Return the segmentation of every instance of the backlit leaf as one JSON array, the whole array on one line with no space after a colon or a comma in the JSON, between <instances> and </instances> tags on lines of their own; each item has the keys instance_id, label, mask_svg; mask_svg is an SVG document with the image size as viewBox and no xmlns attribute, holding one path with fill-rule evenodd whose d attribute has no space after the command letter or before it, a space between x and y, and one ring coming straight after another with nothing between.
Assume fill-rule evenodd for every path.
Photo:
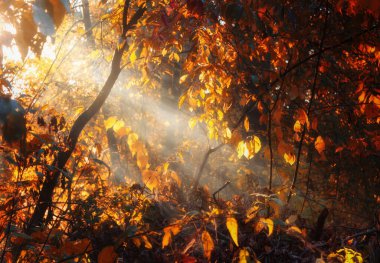
<instances>
[{"instance_id":1,"label":"backlit leaf","mask_svg":"<svg viewBox=\"0 0 380 263\"><path fill-rule=\"evenodd\" d=\"M132 54L130 56L130 62L133 64L136 60L137 58L136 51L132 52Z\"/></svg>"},{"instance_id":2,"label":"backlit leaf","mask_svg":"<svg viewBox=\"0 0 380 263\"><path fill-rule=\"evenodd\" d=\"M112 127L115 132L116 132L122 128L122 126L123 128L125 124L124 121L120 120L119 120L112 126L114 127Z\"/></svg>"},{"instance_id":3,"label":"backlit leaf","mask_svg":"<svg viewBox=\"0 0 380 263\"><path fill-rule=\"evenodd\" d=\"M179 225L172 225L174 226L169 226L164 228L164 235L162 241L162 248L164 248L169 245L172 241L172 237L176 235L180 232L181 229Z\"/></svg>"},{"instance_id":4,"label":"backlit leaf","mask_svg":"<svg viewBox=\"0 0 380 263\"><path fill-rule=\"evenodd\" d=\"M319 135L316 139L314 145L315 143L315 148L318 152L320 155L325 149L325 143L322 137L320 136Z\"/></svg>"},{"instance_id":5,"label":"backlit leaf","mask_svg":"<svg viewBox=\"0 0 380 263\"><path fill-rule=\"evenodd\" d=\"M296 156L293 154L291 153L287 154L289 153L284 153L284 157L285 161L291 165L293 165L294 164L296 160Z\"/></svg>"},{"instance_id":6,"label":"backlit leaf","mask_svg":"<svg viewBox=\"0 0 380 263\"><path fill-rule=\"evenodd\" d=\"M239 246L238 241L238 224L236 219L232 217L228 217L226 221L226 223L227 229L228 229L232 239L236 245L237 246Z\"/></svg>"},{"instance_id":7,"label":"backlit leaf","mask_svg":"<svg viewBox=\"0 0 380 263\"><path fill-rule=\"evenodd\" d=\"M247 132L249 131L250 127L250 125L248 117L246 116L244 120L244 127Z\"/></svg>"},{"instance_id":8,"label":"backlit leaf","mask_svg":"<svg viewBox=\"0 0 380 263\"><path fill-rule=\"evenodd\" d=\"M196 117L192 117L192 119L191 117L188 123L189 126L192 130L194 128L197 122L197 121Z\"/></svg>"},{"instance_id":9,"label":"backlit leaf","mask_svg":"<svg viewBox=\"0 0 380 263\"><path fill-rule=\"evenodd\" d=\"M211 259L211 255L213 250L214 250L214 243L209 233L205 230L202 233L201 240L202 238L202 244L205 257L209 260Z\"/></svg>"},{"instance_id":10,"label":"backlit leaf","mask_svg":"<svg viewBox=\"0 0 380 263\"><path fill-rule=\"evenodd\" d=\"M260 224L260 223L265 225L265 226L268 230L268 236L271 236L273 232L274 227L274 223L272 219L268 218L260 218L260 221L257 223Z\"/></svg>"},{"instance_id":11,"label":"backlit leaf","mask_svg":"<svg viewBox=\"0 0 380 263\"><path fill-rule=\"evenodd\" d=\"M300 122L300 121L297 120L295 123L293 128L295 132L301 132L302 130L302 126Z\"/></svg>"},{"instance_id":12,"label":"backlit leaf","mask_svg":"<svg viewBox=\"0 0 380 263\"><path fill-rule=\"evenodd\" d=\"M247 249L245 248L244 248L240 250L239 253L239 263L249 263L250 261L250 255Z\"/></svg>"},{"instance_id":13,"label":"backlit leaf","mask_svg":"<svg viewBox=\"0 0 380 263\"><path fill-rule=\"evenodd\" d=\"M185 82L188 76L188 74L184 74L186 75L181 76L179 80L180 85L181 84Z\"/></svg>"},{"instance_id":14,"label":"backlit leaf","mask_svg":"<svg viewBox=\"0 0 380 263\"><path fill-rule=\"evenodd\" d=\"M145 170L143 171L142 172L142 179L145 185L152 191L154 190L152 189L158 188L160 180L158 172L150 170Z\"/></svg>"},{"instance_id":15,"label":"backlit leaf","mask_svg":"<svg viewBox=\"0 0 380 263\"><path fill-rule=\"evenodd\" d=\"M116 116L112 116L110 117L106 119L108 120L105 120L105 126L107 130L113 127L113 125L117 122L117 118Z\"/></svg>"}]
</instances>

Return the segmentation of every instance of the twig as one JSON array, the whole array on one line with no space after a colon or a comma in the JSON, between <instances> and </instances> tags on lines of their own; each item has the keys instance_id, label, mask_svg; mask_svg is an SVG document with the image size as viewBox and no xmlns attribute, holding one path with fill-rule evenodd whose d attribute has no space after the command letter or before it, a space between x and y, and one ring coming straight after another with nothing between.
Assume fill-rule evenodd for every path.
<instances>
[{"instance_id":1,"label":"twig","mask_svg":"<svg viewBox=\"0 0 380 263\"><path fill-rule=\"evenodd\" d=\"M232 182L228 181L223 185L223 186L213 193L213 195L212 195L214 200L216 204L217 205L219 206L218 200L216 199L216 195L225 188Z\"/></svg>"}]
</instances>

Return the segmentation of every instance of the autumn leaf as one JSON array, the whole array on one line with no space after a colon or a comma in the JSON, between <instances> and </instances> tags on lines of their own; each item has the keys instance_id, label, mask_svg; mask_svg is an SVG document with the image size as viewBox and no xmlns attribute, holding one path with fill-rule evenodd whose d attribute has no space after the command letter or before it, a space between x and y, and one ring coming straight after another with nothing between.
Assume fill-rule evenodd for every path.
<instances>
[{"instance_id":1,"label":"autumn leaf","mask_svg":"<svg viewBox=\"0 0 380 263\"><path fill-rule=\"evenodd\" d=\"M204 230L201 237L202 241L203 249L205 257L209 260L211 259L211 254L214 249L214 243L209 233L205 230Z\"/></svg>"},{"instance_id":2,"label":"autumn leaf","mask_svg":"<svg viewBox=\"0 0 380 263\"><path fill-rule=\"evenodd\" d=\"M256 226L256 232L260 232L263 228L266 228L268 231L268 236L271 236L273 232L274 227L274 223L272 219L268 218L260 218L260 219Z\"/></svg>"},{"instance_id":3,"label":"autumn leaf","mask_svg":"<svg viewBox=\"0 0 380 263\"><path fill-rule=\"evenodd\" d=\"M249 131L250 127L250 125L248 117L246 116L244 120L244 127L247 133Z\"/></svg>"},{"instance_id":4,"label":"autumn leaf","mask_svg":"<svg viewBox=\"0 0 380 263\"><path fill-rule=\"evenodd\" d=\"M325 149L325 143L322 137L320 136L318 136L315 141L314 146L315 144L315 149L317 150L319 154L323 154L322 153Z\"/></svg>"},{"instance_id":5,"label":"autumn leaf","mask_svg":"<svg viewBox=\"0 0 380 263\"><path fill-rule=\"evenodd\" d=\"M192 119L191 117L188 123L189 126L192 130L194 128L197 122L197 118L196 117L192 117Z\"/></svg>"},{"instance_id":6,"label":"autumn leaf","mask_svg":"<svg viewBox=\"0 0 380 263\"><path fill-rule=\"evenodd\" d=\"M227 228L228 229L232 239L236 245L237 246L239 246L238 241L238 224L236 219L232 217L228 217L226 220L226 224Z\"/></svg>"},{"instance_id":7,"label":"autumn leaf","mask_svg":"<svg viewBox=\"0 0 380 263\"><path fill-rule=\"evenodd\" d=\"M174 226L169 226L164 228L163 231L164 231L164 235L162 241L162 248L164 248L169 245L172 241L172 237L176 235L180 232L181 229L179 225L172 225Z\"/></svg>"},{"instance_id":8,"label":"autumn leaf","mask_svg":"<svg viewBox=\"0 0 380 263\"><path fill-rule=\"evenodd\" d=\"M296 160L296 156L293 154L291 153L287 154L289 153L284 153L284 157L285 161L291 165L293 165L294 164Z\"/></svg>"},{"instance_id":9,"label":"autumn leaf","mask_svg":"<svg viewBox=\"0 0 380 263\"><path fill-rule=\"evenodd\" d=\"M181 108L186 98L186 94L182 95L179 99L178 104L178 108Z\"/></svg>"},{"instance_id":10,"label":"autumn leaf","mask_svg":"<svg viewBox=\"0 0 380 263\"><path fill-rule=\"evenodd\" d=\"M115 132L117 132L122 128L126 125L125 124L124 121L120 120L116 121L112 127Z\"/></svg>"},{"instance_id":11,"label":"autumn leaf","mask_svg":"<svg viewBox=\"0 0 380 263\"><path fill-rule=\"evenodd\" d=\"M296 226L293 226L289 227L287 231L289 232L298 233L296 234L301 234L302 236L302 230Z\"/></svg>"},{"instance_id":12,"label":"autumn leaf","mask_svg":"<svg viewBox=\"0 0 380 263\"><path fill-rule=\"evenodd\" d=\"M293 128L295 132L301 132L302 130L302 126L300 122L300 121L297 120L295 123Z\"/></svg>"},{"instance_id":13,"label":"autumn leaf","mask_svg":"<svg viewBox=\"0 0 380 263\"><path fill-rule=\"evenodd\" d=\"M139 166L140 170L142 170L146 169L149 163L149 159L146 153L142 152L143 151L138 151L137 154L136 158L137 162L136 161L138 168Z\"/></svg>"},{"instance_id":14,"label":"autumn leaf","mask_svg":"<svg viewBox=\"0 0 380 263\"><path fill-rule=\"evenodd\" d=\"M98 263L114 263L117 257L117 252L116 254L114 246L107 246L103 248L98 255Z\"/></svg>"},{"instance_id":15,"label":"autumn leaf","mask_svg":"<svg viewBox=\"0 0 380 263\"><path fill-rule=\"evenodd\" d=\"M146 170L142 171L142 179L145 185L152 191L154 190L152 189L158 188L160 181L159 175L158 172L150 170Z\"/></svg>"},{"instance_id":16,"label":"autumn leaf","mask_svg":"<svg viewBox=\"0 0 380 263\"><path fill-rule=\"evenodd\" d=\"M181 76L179 80L180 85L181 84L185 82L188 76L188 74L184 74L186 75Z\"/></svg>"},{"instance_id":17,"label":"autumn leaf","mask_svg":"<svg viewBox=\"0 0 380 263\"><path fill-rule=\"evenodd\" d=\"M239 263L247 263L251 262L250 259L250 255L247 249L246 248L242 248L239 252Z\"/></svg>"},{"instance_id":18,"label":"autumn leaf","mask_svg":"<svg viewBox=\"0 0 380 263\"><path fill-rule=\"evenodd\" d=\"M117 122L117 118L116 116L112 116L106 119L108 120L105 120L105 126L106 130L107 130L113 127L113 125Z\"/></svg>"},{"instance_id":19,"label":"autumn leaf","mask_svg":"<svg viewBox=\"0 0 380 263\"><path fill-rule=\"evenodd\" d=\"M247 147L246 146L244 141L240 141L238 144L237 148L238 158L240 158L244 155L246 151L248 151Z\"/></svg>"},{"instance_id":20,"label":"autumn leaf","mask_svg":"<svg viewBox=\"0 0 380 263\"><path fill-rule=\"evenodd\" d=\"M136 60L137 58L136 51L132 52L132 54L130 56L130 62L133 64Z\"/></svg>"}]
</instances>

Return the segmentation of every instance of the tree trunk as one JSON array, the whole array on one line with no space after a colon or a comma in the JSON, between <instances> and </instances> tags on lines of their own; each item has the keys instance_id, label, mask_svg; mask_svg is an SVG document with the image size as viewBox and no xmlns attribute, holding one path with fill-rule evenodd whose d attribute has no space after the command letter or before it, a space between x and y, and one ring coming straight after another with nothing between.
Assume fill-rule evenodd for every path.
<instances>
[{"instance_id":1,"label":"tree trunk","mask_svg":"<svg viewBox=\"0 0 380 263\"><path fill-rule=\"evenodd\" d=\"M121 61L125 48L127 48L127 43L115 49L110 74L100 92L89 108L78 117L71 128L69 136L67 140L67 148L60 150L53 163L54 170L47 173L34 211L30 221L26 228L26 233L31 234L34 228L42 225L45 214L47 210L52 203L52 199L54 190L57 185L59 177L71 155L74 150L81 132L85 126L100 109L104 103L111 91L121 71ZM127 24L127 16L129 5L129 1L127 0L123 12L123 30L121 38L125 38L128 30L134 27L139 19L142 17L146 9L145 7L139 7Z\"/></svg>"},{"instance_id":2,"label":"tree trunk","mask_svg":"<svg viewBox=\"0 0 380 263\"><path fill-rule=\"evenodd\" d=\"M92 25L89 8L89 4L88 0L82 0L83 19L84 24L87 38L87 40L90 44L94 44L94 38L92 32Z\"/></svg>"}]
</instances>

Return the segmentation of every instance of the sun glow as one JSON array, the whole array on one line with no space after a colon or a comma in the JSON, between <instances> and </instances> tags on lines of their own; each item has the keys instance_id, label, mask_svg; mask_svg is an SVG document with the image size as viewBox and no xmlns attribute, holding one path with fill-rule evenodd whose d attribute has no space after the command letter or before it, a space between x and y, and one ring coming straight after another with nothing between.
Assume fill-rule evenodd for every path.
<instances>
[{"instance_id":1,"label":"sun glow","mask_svg":"<svg viewBox=\"0 0 380 263\"><path fill-rule=\"evenodd\" d=\"M3 57L4 61L10 61L14 62L21 61L21 55L15 43L14 38L16 31L15 27L12 24L4 22L0 17L0 44L2 48Z\"/></svg>"}]
</instances>

